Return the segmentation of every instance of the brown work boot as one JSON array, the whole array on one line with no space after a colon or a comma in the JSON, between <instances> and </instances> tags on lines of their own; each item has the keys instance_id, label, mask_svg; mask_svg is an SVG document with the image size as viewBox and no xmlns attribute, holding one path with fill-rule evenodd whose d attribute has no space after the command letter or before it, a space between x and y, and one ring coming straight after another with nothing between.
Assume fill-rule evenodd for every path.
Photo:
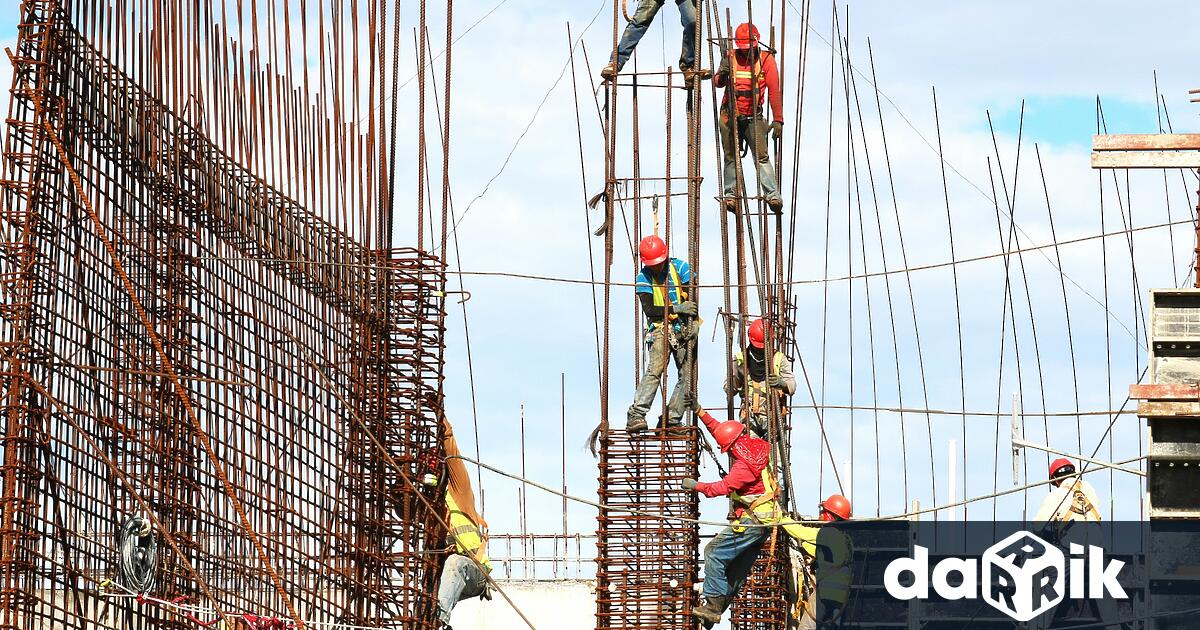
<instances>
[{"instance_id":1,"label":"brown work boot","mask_svg":"<svg viewBox=\"0 0 1200 630\"><path fill-rule=\"evenodd\" d=\"M689 83L694 79L698 78L701 80L707 80L712 78L712 71L706 68L694 69L685 67L681 68L685 81Z\"/></svg>"},{"instance_id":2,"label":"brown work boot","mask_svg":"<svg viewBox=\"0 0 1200 630\"><path fill-rule=\"evenodd\" d=\"M725 210L731 212L736 213L738 210L738 202L736 197L732 196L727 196L722 199L722 205Z\"/></svg>"},{"instance_id":3,"label":"brown work boot","mask_svg":"<svg viewBox=\"0 0 1200 630\"><path fill-rule=\"evenodd\" d=\"M691 614L702 622L705 628L708 629L721 621L722 615L728 605L728 598L717 596L710 596L705 598L707 602L703 606L693 609Z\"/></svg>"},{"instance_id":4,"label":"brown work boot","mask_svg":"<svg viewBox=\"0 0 1200 630\"><path fill-rule=\"evenodd\" d=\"M620 70L617 66L615 61L614 61L607 64L601 71L601 77L605 80L610 80L614 79Z\"/></svg>"},{"instance_id":5,"label":"brown work boot","mask_svg":"<svg viewBox=\"0 0 1200 630\"><path fill-rule=\"evenodd\" d=\"M644 418L639 418L629 417L627 421L626 429L628 433L632 434L641 432L647 430L648 424Z\"/></svg>"},{"instance_id":6,"label":"brown work boot","mask_svg":"<svg viewBox=\"0 0 1200 630\"><path fill-rule=\"evenodd\" d=\"M783 202L781 198L777 197L768 197L766 200L767 204L772 211L778 214L782 212Z\"/></svg>"}]
</instances>

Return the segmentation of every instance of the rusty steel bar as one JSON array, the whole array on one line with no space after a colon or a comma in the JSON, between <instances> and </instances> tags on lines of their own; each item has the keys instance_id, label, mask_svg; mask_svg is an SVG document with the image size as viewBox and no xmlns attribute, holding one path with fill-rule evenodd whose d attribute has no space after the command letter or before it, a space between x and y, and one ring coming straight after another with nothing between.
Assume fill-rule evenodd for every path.
<instances>
[{"instance_id":1,"label":"rusty steel bar","mask_svg":"<svg viewBox=\"0 0 1200 630\"><path fill-rule=\"evenodd\" d=\"M354 59L359 15L332 8L318 20L322 74L310 90L306 49L304 87L293 84L287 3L249 3L247 11L227 16L225 2L160 3L151 12L105 1L31 0L22 3L0 185L0 381L4 394L0 510L0 630L97 628L101 622L132 630L191 628L195 624L151 603L102 598L101 581L120 578L114 534L122 519L147 511L169 545L161 549L154 598L186 600L206 609L269 616L303 625L335 623L423 630L437 626L435 591L444 540L442 473L445 261L417 249L371 247L385 242L391 199L375 193L391 182L386 107L371 110L364 134L355 119L360 76L326 58L330 51ZM381 68L360 75L382 99L397 78ZM395 462L412 478L441 480L423 489L397 479ZM372 33L382 29L387 14L371 10ZM307 39L312 15L300 20Z\"/></svg>"}]
</instances>

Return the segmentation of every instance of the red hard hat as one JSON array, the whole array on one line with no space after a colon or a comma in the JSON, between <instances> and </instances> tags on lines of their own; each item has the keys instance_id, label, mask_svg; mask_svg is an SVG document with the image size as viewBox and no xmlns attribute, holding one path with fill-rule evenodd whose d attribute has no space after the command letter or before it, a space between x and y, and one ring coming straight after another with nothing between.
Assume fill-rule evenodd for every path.
<instances>
[{"instance_id":1,"label":"red hard hat","mask_svg":"<svg viewBox=\"0 0 1200 630\"><path fill-rule=\"evenodd\" d=\"M713 433L721 452L727 452L737 440L744 432L745 428L743 424L735 420L728 420L718 424Z\"/></svg>"},{"instance_id":2,"label":"red hard hat","mask_svg":"<svg viewBox=\"0 0 1200 630\"><path fill-rule=\"evenodd\" d=\"M1065 472L1065 474L1073 474L1075 471L1075 466L1069 459L1060 457L1052 462L1049 467L1049 478L1052 479L1056 478L1065 469L1071 469Z\"/></svg>"},{"instance_id":3,"label":"red hard hat","mask_svg":"<svg viewBox=\"0 0 1200 630\"><path fill-rule=\"evenodd\" d=\"M760 318L752 322L747 332L750 344L756 348L762 349L765 345L765 325L764 320Z\"/></svg>"},{"instance_id":4,"label":"red hard hat","mask_svg":"<svg viewBox=\"0 0 1200 630\"><path fill-rule=\"evenodd\" d=\"M850 520L852 513L852 509L850 501L842 495L838 494L833 494L818 506L819 508L836 516L842 520Z\"/></svg>"},{"instance_id":5,"label":"red hard hat","mask_svg":"<svg viewBox=\"0 0 1200 630\"><path fill-rule=\"evenodd\" d=\"M735 47L740 50L745 50L758 47L760 38L760 34L757 28L753 24L747 23L743 23L738 26L735 32Z\"/></svg>"},{"instance_id":6,"label":"red hard hat","mask_svg":"<svg viewBox=\"0 0 1200 630\"><path fill-rule=\"evenodd\" d=\"M668 252L666 244L662 239L655 235L651 235L644 238L640 241L639 248L640 259L644 265L649 266L660 264L668 258Z\"/></svg>"}]
</instances>

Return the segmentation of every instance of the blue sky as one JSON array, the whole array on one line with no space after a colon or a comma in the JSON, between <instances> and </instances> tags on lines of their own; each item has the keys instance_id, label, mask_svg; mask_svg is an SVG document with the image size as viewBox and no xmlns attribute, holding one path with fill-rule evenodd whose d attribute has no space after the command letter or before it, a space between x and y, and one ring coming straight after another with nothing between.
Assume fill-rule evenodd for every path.
<instances>
[{"instance_id":1,"label":"blue sky","mask_svg":"<svg viewBox=\"0 0 1200 630\"><path fill-rule=\"evenodd\" d=\"M1137 226L1182 219L1194 204L1195 182L1171 173L1165 193L1161 174L1134 174L1132 205L1106 178L1103 213L1098 178L1086 161L1099 95L1112 132L1157 132L1153 72L1167 101L1176 131L1195 131L1196 110L1185 94L1194 75L1188 46L1200 8L1186 1L1155 3L1153 12L1114 1L1089 3L1087 25L1072 8L1031 1L998 4L980 1L954 3L856 3L851 10L851 50L866 128L872 173L857 147L858 187L848 179L841 76L830 89L831 9L815 7L800 168L797 277L810 283L798 287L800 350L816 397L828 405L902 406L961 411L964 384L967 410L997 414L965 418L966 461L961 461L965 422L960 416L831 411L825 415L838 466L855 461L853 496L859 515L899 513L915 500L926 506L946 501L949 439L957 440L957 496L976 496L1012 485L1006 441L1012 393L1020 390L1025 411L1068 412L1078 403L1085 412L1116 408L1146 362L1138 301L1146 289L1183 283L1191 246L1188 226L1138 232L1131 247L1124 237L1065 246L1059 251L1068 280L1061 281L1053 248L1011 259L1015 317L1005 305L1003 257L957 267L965 370L960 380L955 296L950 266L913 272L911 295L903 274L850 283L820 279L902 266L895 216L902 218L909 267L946 263L950 253L931 92L936 85L957 259L1001 251L987 165L997 163L985 113L992 114L1005 181L994 180L1006 214L1003 188L1016 189L1013 205L1022 245L1050 243L1048 195L1059 241L1118 229L1127 216ZM589 291L581 286L473 276L466 279L482 460L510 471L521 468L520 409L525 406L527 475L555 487L561 478L559 375L566 373L566 450L569 491L595 497L596 463L580 446L598 420L595 343ZM581 199L599 190L603 147L589 94L581 88L587 191L581 185L569 75L554 89L507 166L461 224L462 268L587 278L588 214ZM566 62L566 23L579 35L604 1L510 0L480 24L456 47L453 194L460 209L482 192L498 170ZM1133 415L1120 419L1111 438L1101 442L1106 416L1073 418L1026 419L1027 437L1069 450L1101 448L1097 457L1137 456L1142 426ZM797 411L793 477L804 509L834 489L827 456L819 454L812 411ZM614 291L612 422L622 422L635 376L631 353L637 326L631 294ZM466 450L474 452L473 421L461 310L451 308L447 406ZM711 120L704 123L703 282L719 280ZM701 399L719 400L723 341L710 342L720 291L702 290ZM673 63L680 31L674 8L668 5L641 45L638 63L654 69ZM484 472L487 516L495 532L516 532L518 484ZM663 168L662 110L650 96L642 101L643 168L650 174ZM1105 474L1096 479L1102 495L1119 497L1105 515L1138 517L1139 481ZM528 490L529 527L537 532L561 530L560 498ZM874 54L895 184L895 205L888 189L866 51L868 37ZM1040 490L971 506L969 517L1016 516L1037 506ZM584 36L593 69L597 70L612 38L607 11ZM497 5L493 0L456 1L460 31ZM570 530L594 531L594 510L577 504L570 509ZM1046 456L1031 452L1021 466L1022 479L1040 480ZM636 272L622 237L613 274L621 281ZM1022 98L1027 109L1020 167L1015 169L1017 124ZM0 40L12 45L15 11L0 11ZM401 92L403 116L411 116L416 94L412 86ZM1112 46L1096 42L1127 41L1139 33L1149 34L1140 45ZM704 516L720 520L724 504L707 502ZM831 230L836 237L825 243L827 179ZM685 148L677 142L669 152L680 169ZM404 19L411 25L417 3L404 0ZM401 155L400 172L413 171L412 156ZM1047 174L1043 192L1033 143ZM789 7L790 38L797 37L796 16ZM804 382L795 403L811 403ZM799 41L789 40L792 68ZM1071 314L1069 343L1063 292Z\"/></svg>"}]
</instances>

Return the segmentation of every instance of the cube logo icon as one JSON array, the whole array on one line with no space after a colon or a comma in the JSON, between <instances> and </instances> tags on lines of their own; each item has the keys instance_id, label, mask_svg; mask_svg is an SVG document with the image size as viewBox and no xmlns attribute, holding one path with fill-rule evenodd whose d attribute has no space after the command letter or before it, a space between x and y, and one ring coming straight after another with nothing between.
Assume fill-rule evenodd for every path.
<instances>
[{"instance_id":1,"label":"cube logo icon","mask_svg":"<svg viewBox=\"0 0 1200 630\"><path fill-rule=\"evenodd\" d=\"M1065 598L1065 556L1061 550L1029 532L1021 531L1015 533L987 549L982 556L981 581L983 598L993 607L1020 622L1028 621L1058 605Z\"/></svg>"}]
</instances>

